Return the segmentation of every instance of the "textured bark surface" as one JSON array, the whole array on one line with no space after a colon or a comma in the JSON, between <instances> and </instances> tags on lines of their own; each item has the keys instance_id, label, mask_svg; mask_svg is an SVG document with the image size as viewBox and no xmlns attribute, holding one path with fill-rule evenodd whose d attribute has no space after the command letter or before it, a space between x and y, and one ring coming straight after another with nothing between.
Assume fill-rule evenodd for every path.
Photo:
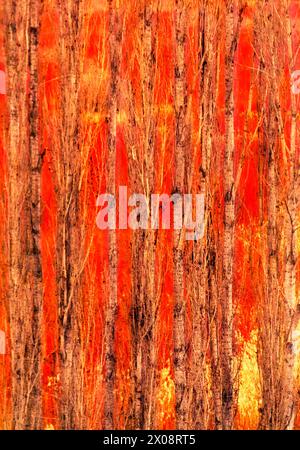
<instances>
[{"instance_id":1,"label":"textured bark surface","mask_svg":"<svg viewBox=\"0 0 300 450\"><path fill-rule=\"evenodd\" d=\"M0 3L0 340L5 339L5 347L0 344L0 427L20 429L234 429L299 429L300 311L299 298L299 219L300 179L299 164L300 60L299 43L300 3L295 0L149 0L10 0ZM175 199L192 193L193 205L189 219L183 210L183 229L172 229L177 205L160 202L158 230L148 216L148 230L135 208L146 206L150 217L152 193ZM97 199L106 192L116 197L116 229L98 229L102 208ZM204 236L193 235L187 220L197 222L195 194L205 195ZM127 186L127 201L133 193L142 195L139 203L127 205L127 220L135 209L138 224L134 230L127 223L119 193L120 186ZM165 227L170 211L170 230Z\"/></svg>"},{"instance_id":2,"label":"textured bark surface","mask_svg":"<svg viewBox=\"0 0 300 450\"><path fill-rule=\"evenodd\" d=\"M155 414L157 386L157 370L156 329L158 302L158 289L155 282L156 238L157 231L137 229L132 236L132 275L131 288L132 292L131 321L132 342L131 355L133 364L132 377L133 382L131 399L133 412L132 417L132 427L138 429L154 429L156 421ZM158 4L152 2L143 2L137 10L139 19L138 38L140 45L140 50L137 54L141 76L141 92L137 92L131 84L129 88L130 103L129 112L130 119L127 134L128 145L131 150L129 155L129 176L133 192L143 193L149 201L147 208L150 214L151 208L151 196L155 191L155 130L156 124L154 118L154 87L156 64L155 8ZM136 147L140 135L142 137L143 143L140 148ZM136 118L141 110L141 121L138 125Z\"/></svg>"},{"instance_id":3,"label":"textured bark surface","mask_svg":"<svg viewBox=\"0 0 300 450\"><path fill-rule=\"evenodd\" d=\"M42 158L39 149L38 94L38 49L40 2L35 0L21 2L8 1L6 5L6 45L9 125L7 146L9 179L8 184L8 227L9 303L11 339L13 343L12 354L12 381L13 429L42 428L41 381L41 343L43 296L40 239L40 225L41 203L40 198ZM30 75L29 88L27 86L27 76L28 70ZM22 109L19 105L25 105Z\"/></svg>"},{"instance_id":4,"label":"textured bark surface","mask_svg":"<svg viewBox=\"0 0 300 450\"><path fill-rule=\"evenodd\" d=\"M104 416L104 429L114 429L114 423L115 388L116 366L115 343L115 332L118 301L118 267L117 238L115 230L109 230L109 282L110 286L108 302L106 310L104 337L105 336L104 348L105 358L105 393ZM122 24L115 1L108 0L109 14L109 44L110 84L108 96L108 149L107 172L107 191L112 195L116 195L116 149L117 127L117 121L119 94L119 75L120 55L122 39Z\"/></svg>"},{"instance_id":5,"label":"textured bark surface","mask_svg":"<svg viewBox=\"0 0 300 450\"><path fill-rule=\"evenodd\" d=\"M297 172L297 165L299 165L299 154L297 157L296 142L297 117L296 98L292 92L291 97L291 117L290 140L290 147L289 156L287 164L287 188L285 206L286 207L285 216L284 232L285 236L285 261L284 284L284 293L287 311L287 339L285 353L285 364L283 394L283 414L284 414L282 426L286 429L293 429L294 425L298 400L298 396L294 378L296 359L296 350L295 335L299 320L300 306L297 300L296 283L296 272L298 256L298 251L296 241L297 218L300 202L299 175ZM290 2L286 0L285 5L286 15L285 26L287 33L287 41L288 55L291 74L293 65L293 37L291 20L289 16L289 10Z\"/></svg>"},{"instance_id":6,"label":"textured bark surface","mask_svg":"<svg viewBox=\"0 0 300 450\"><path fill-rule=\"evenodd\" d=\"M298 325L299 315L296 297L296 265L297 257L296 234L297 209L299 208L299 192L295 182L297 177L295 168L297 164L296 147L296 136L295 97L291 93L291 119L289 149L285 140L278 81L278 72L283 63L280 57L280 40L286 45L290 65L293 59L292 44L292 31L287 12L288 2L281 5L281 13L286 22L279 22L274 6L262 1L260 15L257 22L257 33L260 51L260 66L266 68L273 75L270 81L262 74L262 98L265 89L269 107L264 111L264 131L261 144L262 157L265 161L267 184L264 189L267 193L266 215L267 219L267 251L266 260L267 270L266 291L263 298L261 321L260 363L262 375L262 407L259 427L263 429L291 429L294 425L297 394L295 387L295 332ZM283 163L279 163L281 151L285 155ZM267 40L266 35L272 31L272 39ZM261 214L264 221L264 210L262 202ZM286 182L283 190L280 185L282 180Z\"/></svg>"},{"instance_id":7,"label":"textured bark surface","mask_svg":"<svg viewBox=\"0 0 300 450\"><path fill-rule=\"evenodd\" d=\"M233 351L232 347L233 343L233 309L232 300L234 249L235 204L234 167L235 144L234 139L234 95L233 91L234 69L234 60L237 43L237 39L234 28L234 2L227 1L226 20L225 65L225 142L224 165L224 240L223 265L222 314L222 330L221 349L222 379L222 425L223 429L231 429L233 425L233 369L232 365Z\"/></svg>"},{"instance_id":8,"label":"textured bark surface","mask_svg":"<svg viewBox=\"0 0 300 450\"><path fill-rule=\"evenodd\" d=\"M213 252L212 245L211 229L207 225L211 216L212 202L211 196L212 192L212 185L211 181L212 169L213 131L215 125L213 116L216 104L215 91L216 42L213 34L217 23L217 10L209 1L200 1L198 18L199 24L198 28L200 99L199 120L202 125L200 130L201 162L199 169L199 191L204 197L205 210L204 221L204 233L202 238L192 242L192 248L189 263L185 269L187 274L186 285L187 294L191 299L193 322L191 345L191 361L188 373L188 388L193 389L189 399L190 405L189 428L194 429L207 429L209 417L207 399L206 366L209 345L209 341L214 342L214 330L212 324L216 324L214 311L209 306L210 301L216 301L216 297L213 297L212 289L216 280L209 282L210 259L209 254ZM189 192L193 183L192 178L196 168L192 165L187 176ZM207 317L211 313L211 325L207 331ZM220 385L220 379L216 379L213 369L213 383Z\"/></svg>"},{"instance_id":9,"label":"textured bark surface","mask_svg":"<svg viewBox=\"0 0 300 450\"><path fill-rule=\"evenodd\" d=\"M174 272L174 323L173 328L174 350L173 360L174 364L174 376L176 411L176 425L178 429L186 429L188 419L187 396L187 348L185 328L186 312L186 302L184 292L184 238L182 230L174 230L174 244L173 254L174 264L173 268ZM184 192L185 162L185 156L187 152L188 141L187 106L187 88L185 54L186 34L186 6L182 0L176 0L175 23L175 125L176 129L175 140L175 170L174 191L182 196Z\"/></svg>"},{"instance_id":10,"label":"textured bark surface","mask_svg":"<svg viewBox=\"0 0 300 450\"><path fill-rule=\"evenodd\" d=\"M80 183L81 165L79 107L80 67L78 55L80 51L80 37L82 21L82 0L65 2L58 0L59 18L59 52L61 68L60 97L61 106L59 120L60 139L58 156L55 162L55 174L57 181L57 224L56 247L56 270L58 313L59 341L59 367L61 382L61 392L59 400L59 407L60 425L62 429L82 428L85 420L82 409L83 401L83 391L79 388L83 381L82 362L80 356L82 347L80 322L81 312L80 271L82 260L82 248L83 238L80 220Z\"/></svg>"}]
</instances>

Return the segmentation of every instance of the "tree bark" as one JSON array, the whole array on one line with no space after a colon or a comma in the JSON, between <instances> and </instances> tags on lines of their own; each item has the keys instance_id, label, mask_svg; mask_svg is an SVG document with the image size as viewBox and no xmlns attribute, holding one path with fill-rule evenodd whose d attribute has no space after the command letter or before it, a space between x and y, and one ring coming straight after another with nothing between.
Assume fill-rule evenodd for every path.
<instances>
[{"instance_id":1,"label":"tree bark","mask_svg":"<svg viewBox=\"0 0 300 450\"><path fill-rule=\"evenodd\" d=\"M295 362L295 340L294 335L298 325L299 320L300 306L296 296L296 266L298 258L298 253L296 241L297 215L300 200L299 185L297 190L297 165L299 168L299 151L297 157L296 145L297 108L295 96L291 91L291 118L290 141L290 150L287 165L287 185L285 219L284 234L285 232L285 260L284 283L284 293L287 310L287 340L285 348L285 363L283 396L283 429L293 429L296 414L297 402L297 396L294 376ZM291 73L293 65L292 32L291 20L289 14L290 1L285 3L286 15L286 23L288 55Z\"/></svg>"},{"instance_id":2,"label":"tree bark","mask_svg":"<svg viewBox=\"0 0 300 450\"><path fill-rule=\"evenodd\" d=\"M132 392L132 425L134 429L155 429L155 414L157 379L156 356L156 327L158 308L158 298L155 283L156 229L136 229L132 236L132 296L131 319L132 341L132 377L133 381ZM156 64L155 31L155 19L154 2L143 2L137 11L139 18L138 38L141 44L141 49L137 55L141 79L141 92L136 92L131 84L129 90L130 104L129 109L130 125L127 135L127 143L129 151L129 176L133 191L144 194L148 201L148 211L151 212L151 196L154 192L155 180L155 129L156 125L154 115L154 84ZM143 144L138 147L137 142L141 135ZM135 120L139 113L142 121Z\"/></svg>"},{"instance_id":3,"label":"tree bark","mask_svg":"<svg viewBox=\"0 0 300 450\"><path fill-rule=\"evenodd\" d=\"M83 236L80 223L80 177L81 169L80 146L80 117L79 102L80 58L81 54L80 43L80 36L82 21L82 0L75 0L66 2L58 0L59 22L59 45L61 74L61 105L59 121L59 144L56 174L57 212L56 265L59 337L59 369L61 384L61 391L59 399L59 411L60 425L62 429L82 429L85 419L83 408L83 393L82 384L83 370L80 355L82 347L80 326L81 312L80 272L82 253Z\"/></svg>"},{"instance_id":4,"label":"tree bark","mask_svg":"<svg viewBox=\"0 0 300 450\"><path fill-rule=\"evenodd\" d=\"M109 282L110 286L108 302L106 309L104 337L105 371L105 391L104 414L104 429L113 429L115 423L114 419L115 401L116 355L115 357L115 331L118 301L118 264L117 241L116 230L111 229L109 233ZM119 79L120 51L122 39L122 28L121 18L115 0L108 0L109 18L109 47L110 83L108 101L108 154L107 169L108 173L107 184L107 190L110 194L115 196L116 192L116 148L117 126L117 120L119 93Z\"/></svg>"},{"instance_id":5,"label":"tree bark","mask_svg":"<svg viewBox=\"0 0 300 450\"><path fill-rule=\"evenodd\" d=\"M35 429L42 428L41 367L41 339L43 295L40 238L40 197L42 157L39 151L38 97L38 39L39 35L40 1L34 0L18 2L10 0L6 3L6 47L9 121L8 138L8 184L9 300L9 305L12 355L12 383L13 429ZM30 74L29 89L28 93L27 81L28 69Z\"/></svg>"},{"instance_id":6,"label":"tree bark","mask_svg":"<svg viewBox=\"0 0 300 450\"><path fill-rule=\"evenodd\" d=\"M183 266L184 248L184 238L182 230L174 230L173 252L174 290L174 322L173 326L174 352L173 356L176 411L176 429L187 429L188 425L187 382L187 349L185 332L186 308L186 302L184 294L184 270ZM176 129L175 140L175 178L174 189L176 193L182 196L184 192L185 160L185 156L187 149L188 140L187 107L187 88L185 54L186 34L186 6L184 0L176 0L175 23L175 125Z\"/></svg>"},{"instance_id":7,"label":"tree bark","mask_svg":"<svg viewBox=\"0 0 300 450\"><path fill-rule=\"evenodd\" d=\"M234 1L227 1L226 8L226 29L225 52L225 142L224 165L224 237L223 264L222 311L221 349L222 381L222 419L223 429L231 429L233 425L233 370L232 366L233 358L233 315L232 296L233 274L234 248L235 214L234 162L235 149L234 134L234 95L233 91L234 63L235 52L237 45L237 38L234 28Z\"/></svg>"},{"instance_id":8,"label":"tree bark","mask_svg":"<svg viewBox=\"0 0 300 450\"><path fill-rule=\"evenodd\" d=\"M296 110L295 97L291 93L291 113L290 146L288 153L286 147L278 81L279 70L285 63L281 55L280 39L287 34L287 46L290 66L292 62L292 38L290 20L288 12L288 2L281 5L280 13L285 17L285 22L279 21L277 12L272 4L262 1L259 17L256 27L259 38L258 49L260 49L260 65L264 70L262 77L265 88L261 86L261 92L267 88L266 106L264 112L264 130L262 146L262 153L266 163L266 172L267 186L265 194L267 198L267 251L266 260L267 270L266 291L262 300L259 357L262 379L262 404L259 427L263 429L289 429L293 428L297 398L294 376L295 360L295 348L294 335L299 319L299 309L296 298L296 271L297 251L295 229L296 231L297 208L299 204L299 191L296 180ZM280 188L279 183L283 179L285 184ZM267 70L271 74L270 78L266 77ZM281 278L281 266L284 270ZM264 213L262 209L262 224ZM263 192L262 197L261 205L263 205ZM284 23L285 29L281 29Z\"/></svg>"}]
</instances>

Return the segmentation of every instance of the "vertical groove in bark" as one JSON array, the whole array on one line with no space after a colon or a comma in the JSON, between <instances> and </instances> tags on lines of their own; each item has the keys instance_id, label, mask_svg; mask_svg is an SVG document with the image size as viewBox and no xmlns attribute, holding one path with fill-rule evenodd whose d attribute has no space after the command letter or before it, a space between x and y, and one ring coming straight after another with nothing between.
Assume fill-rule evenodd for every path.
<instances>
[{"instance_id":1,"label":"vertical groove in bark","mask_svg":"<svg viewBox=\"0 0 300 450\"><path fill-rule=\"evenodd\" d=\"M43 297L40 242L40 184L41 158L39 153L38 132L38 45L40 2L36 0L20 2L9 0L6 4L6 58L8 93L9 126L8 133L8 187L9 299L10 323L12 350L12 383L13 429L37 429L42 427L41 370L41 321ZM28 69L30 74L29 91L28 95L27 79Z\"/></svg>"},{"instance_id":2,"label":"vertical groove in bark","mask_svg":"<svg viewBox=\"0 0 300 450\"><path fill-rule=\"evenodd\" d=\"M182 230L174 230L173 255L174 260L173 264L174 278L174 322L173 326L174 352L173 358L174 366L175 399L176 405L176 425L177 429L187 429L188 425L187 390L187 372L186 374L187 354L185 328L186 303L184 293L184 271L183 266L184 246ZM181 195L184 195L185 156L187 149L188 138L187 109L187 88L185 54L186 32L186 6L184 0L176 0L175 23L175 125L176 129L175 138L175 192Z\"/></svg>"}]
</instances>

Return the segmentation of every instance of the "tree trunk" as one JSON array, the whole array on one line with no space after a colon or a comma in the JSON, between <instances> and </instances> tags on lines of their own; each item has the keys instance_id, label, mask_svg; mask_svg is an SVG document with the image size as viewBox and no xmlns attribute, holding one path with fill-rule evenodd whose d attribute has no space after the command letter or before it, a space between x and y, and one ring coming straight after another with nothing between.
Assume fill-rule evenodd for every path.
<instances>
[{"instance_id":1,"label":"tree trunk","mask_svg":"<svg viewBox=\"0 0 300 450\"><path fill-rule=\"evenodd\" d=\"M233 274L234 248L235 214L234 160L235 149L234 134L234 99L233 88L234 66L234 59L237 42L237 38L234 28L234 1L228 1L226 12L226 29L225 52L225 143L224 166L224 238L223 263L222 315L221 359L222 371L222 417L223 429L231 429L233 425L233 370L232 366L233 358L233 317L232 296Z\"/></svg>"},{"instance_id":2,"label":"tree trunk","mask_svg":"<svg viewBox=\"0 0 300 450\"><path fill-rule=\"evenodd\" d=\"M85 418L82 410L83 398L82 380L83 370L80 355L82 346L80 329L81 311L80 271L83 238L80 223L80 175L81 171L80 146L79 82L80 76L80 36L82 16L82 0L75 0L66 3L58 0L59 16L60 16L59 27L60 39L59 43L61 74L61 107L59 129L60 136L56 174L57 180L57 219L56 264L57 292L59 329L59 370L61 382L61 391L59 401L59 412L61 429L82 429Z\"/></svg>"},{"instance_id":3,"label":"tree trunk","mask_svg":"<svg viewBox=\"0 0 300 450\"><path fill-rule=\"evenodd\" d=\"M297 259L296 230L297 208L299 204L296 176L296 110L295 97L291 93L291 111L290 150L286 153L286 147L278 81L279 69L285 65L284 58L280 58L282 47L280 43L283 22L278 20L278 11L266 1L262 1L259 19L256 26L260 52L260 64L263 69L264 87L260 87L262 94L267 88L266 107L264 112L264 139L262 144L263 156L266 160L267 190L267 254L266 258L267 270L266 291L263 297L260 333L259 362L262 375L262 404L259 427L263 429L282 429L293 428L297 396L294 377L295 360L294 335L299 319L299 313L296 298L296 263ZM287 1L279 12L286 18L284 34L288 36L287 45L289 60L292 65L292 36ZM284 179L284 184L280 190L279 181ZM283 280L279 274L283 266ZM265 76L268 70L271 76Z\"/></svg>"},{"instance_id":4,"label":"tree trunk","mask_svg":"<svg viewBox=\"0 0 300 450\"><path fill-rule=\"evenodd\" d=\"M200 84L200 126L201 164L199 170L200 192L204 197L205 212L204 219L205 224L203 237L194 242L192 246L191 264L187 269L187 292L190 285L192 289L191 298L193 328L191 352L192 357L189 384L192 388L192 408L190 422L190 429L205 429L208 425L208 413L206 369L206 357L209 346L207 330L208 326L209 308L208 301L210 292L208 256L211 250L211 238L207 224L211 209L210 187L209 183L211 167L212 138L214 118L213 114L215 106L214 83L213 71L215 50L213 36L213 30L216 24L214 7L204 0L199 4L199 62ZM192 180L196 167L189 171ZM190 193L191 180L188 187Z\"/></svg>"},{"instance_id":5,"label":"tree trunk","mask_svg":"<svg viewBox=\"0 0 300 450\"><path fill-rule=\"evenodd\" d=\"M291 93L291 118L290 141L290 150L287 165L287 189L286 200L285 223L284 229L285 237L285 261L284 284L284 293L287 310L287 331L285 351L285 365L283 395L283 429L293 429L295 419L297 404L297 395L294 377L295 361L295 346L294 337L299 321L300 306L297 302L296 293L296 266L298 255L296 241L297 213L299 206L299 187L297 191L297 166L299 166L299 157L296 152L296 139L297 111L295 94ZM286 14L286 29L288 37L287 43L290 66L292 71L293 60L291 20L289 16L289 1L285 3Z\"/></svg>"},{"instance_id":6,"label":"tree trunk","mask_svg":"<svg viewBox=\"0 0 300 450\"><path fill-rule=\"evenodd\" d=\"M118 265L117 242L116 230L113 229L109 231L109 283L110 285L108 303L106 307L105 328L104 332L105 376L104 426L104 429L113 429L114 425L115 395L114 391L115 387L116 367L115 344L115 331L118 301ZM117 121L119 90L119 77L120 53L122 38L121 18L115 0L108 0L109 16L109 47L110 57L109 61L110 67L110 84L108 100L108 154L107 169L108 173L107 184L107 189L108 193L115 196L116 192L116 149Z\"/></svg>"},{"instance_id":7,"label":"tree trunk","mask_svg":"<svg viewBox=\"0 0 300 450\"><path fill-rule=\"evenodd\" d=\"M175 399L176 405L176 429L188 429L187 385L187 354L185 330L186 301L184 295L184 271L183 267L184 247L184 241L183 230L174 230L173 254L174 288L174 321L173 328L174 350L173 358L174 366ZM186 32L186 7L183 0L176 0L175 23L175 115L175 125L176 129L175 142L175 178L174 189L177 194L184 196L185 155L187 150L188 139L187 114L187 88L185 54Z\"/></svg>"},{"instance_id":8,"label":"tree trunk","mask_svg":"<svg viewBox=\"0 0 300 450\"><path fill-rule=\"evenodd\" d=\"M155 410L157 381L156 366L156 350L157 290L155 283L156 230L150 229L136 229L132 236L132 296L131 319L132 341L132 377L133 381L132 392L132 425L134 429L153 429L155 425ZM155 180L155 130L154 107L154 83L156 63L155 42L155 19L153 2L143 2L141 6L137 11L140 19L139 36L141 43L141 50L138 55L141 78L141 92L137 94L131 85L129 89L130 104L129 108L130 126L127 135L127 142L129 153L129 176L133 191L144 194L148 200L148 211L151 211L151 196L154 192ZM136 146L140 135L144 144ZM136 120L137 114L141 114L141 123Z\"/></svg>"},{"instance_id":9,"label":"tree trunk","mask_svg":"<svg viewBox=\"0 0 300 450\"><path fill-rule=\"evenodd\" d=\"M35 429L42 428L41 367L41 339L43 296L40 236L40 194L42 157L39 151L38 98L38 47L40 4L38 0L18 2L10 0L6 3L6 18L7 22L6 45L9 120L8 141L8 219L9 241L9 303L12 357L12 383L13 429ZM28 68L30 73L29 94L27 97L27 80Z\"/></svg>"}]
</instances>

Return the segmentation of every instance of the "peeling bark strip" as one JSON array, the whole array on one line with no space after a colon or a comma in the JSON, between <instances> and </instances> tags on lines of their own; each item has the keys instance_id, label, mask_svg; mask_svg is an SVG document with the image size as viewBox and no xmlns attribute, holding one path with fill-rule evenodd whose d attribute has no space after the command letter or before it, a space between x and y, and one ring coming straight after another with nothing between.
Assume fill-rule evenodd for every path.
<instances>
[{"instance_id":1,"label":"peeling bark strip","mask_svg":"<svg viewBox=\"0 0 300 450\"><path fill-rule=\"evenodd\" d=\"M57 297L58 305L59 335L59 370L61 381L61 391L59 399L59 413L60 425L62 429L82 429L85 419L83 408L83 394L82 383L83 371L81 357L81 334L80 330L81 310L80 271L82 256L82 247L84 239L80 223L80 176L81 172L79 92L80 84L80 61L81 49L80 45L81 33L83 0L74 0L70 1L58 0L59 22L59 44L61 75L61 107L58 125L59 141L55 173L57 186L57 223L56 256Z\"/></svg>"},{"instance_id":2,"label":"peeling bark strip","mask_svg":"<svg viewBox=\"0 0 300 450\"><path fill-rule=\"evenodd\" d=\"M173 255L174 260L173 264L174 278L174 321L173 328L174 350L173 360L174 364L175 400L176 404L176 429L187 429L188 423L187 390L187 353L185 333L185 326L186 304L184 296L183 242L184 237L181 230L174 230ZM174 184L175 192L181 195L184 193L185 155L188 150L187 97L187 88L185 55L186 33L186 8L184 0L176 0L175 21L175 125L176 129L175 136L175 182Z\"/></svg>"},{"instance_id":3,"label":"peeling bark strip","mask_svg":"<svg viewBox=\"0 0 300 450\"><path fill-rule=\"evenodd\" d=\"M115 428L114 416L115 404L115 388L116 368L115 345L115 331L118 301L118 266L117 239L115 230L109 230L109 278L110 288L108 302L106 310L104 337L105 371L105 389L104 412L104 429L111 429ZM108 133L107 190L110 194L115 196L116 192L116 150L117 122L119 91L119 82L120 62L122 38L122 22L119 9L115 0L108 0L109 16L109 39L110 85L108 97Z\"/></svg>"},{"instance_id":4,"label":"peeling bark strip","mask_svg":"<svg viewBox=\"0 0 300 450\"><path fill-rule=\"evenodd\" d=\"M40 216L41 156L39 152L38 97L38 43L40 10L41 6L39 0L16 1L8 0L6 4L6 51L9 119L8 141L7 143L9 176L8 181L9 285L9 304L12 353L12 381L13 429L42 429L41 366L41 340L43 295L40 238ZM28 96L27 80L28 68L30 73L29 92Z\"/></svg>"}]
</instances>

